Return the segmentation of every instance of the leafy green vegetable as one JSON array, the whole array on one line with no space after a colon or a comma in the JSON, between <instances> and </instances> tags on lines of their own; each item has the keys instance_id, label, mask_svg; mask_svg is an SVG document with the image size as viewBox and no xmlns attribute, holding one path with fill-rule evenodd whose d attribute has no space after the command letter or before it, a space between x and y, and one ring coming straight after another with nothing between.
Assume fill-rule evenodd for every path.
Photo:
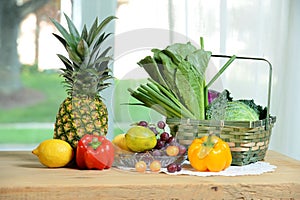
<instances>
[{"instance_id":1,"label":"leafy green vegetable","mask_svg":"<svg viewBox=\"0 0 300 200\"><path fill-rule=\"evenodd\" d=\"M138 62L139 66L144 68L151 78L151 82L156 86L156 92L154 96L153 90L154 88L142 86L142 85L135 90L129 89L132 96L142 102L141 105L151 107L167 117L185 117L202 120L205 119L205 100L206 96L204 91L205 87L205 73L211 54L211 52L203 50L203 44L201 44L202 49L198 49L189 42L185 44L181 43L176 43L169 46L162 50L158 49L152 49L153 56L147 56Z\"/></svg>"}]
</instances>

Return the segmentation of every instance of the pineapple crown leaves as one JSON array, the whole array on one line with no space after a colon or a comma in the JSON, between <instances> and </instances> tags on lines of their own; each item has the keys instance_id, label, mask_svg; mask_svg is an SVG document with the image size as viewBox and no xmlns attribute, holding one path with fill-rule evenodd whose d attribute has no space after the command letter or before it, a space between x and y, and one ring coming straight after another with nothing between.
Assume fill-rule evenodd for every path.
<instances>
[{"instance_id":1,"label":"pineapple crown leaves","mask_svg":"<svg viewBox=\"0 0 300 200\"><path fill-rule=\"evenodd\" d=\"M112 47L108 47L104 50L102 50L101 46L106 39L112 34L110 33L106 34L103 30L108 24L111 21L117 17L111 16L107 17L99 25L97 17L88 32L85 24L80 35L75 26L68 16L64 13L68 26L68 31L58 22L52 18L51 20L62 36L52 33L63 45L68 53L69 59L60 54L56 54L66 67L67 68L61 68L62 75L65 79L64 82L67 87L67 92L70 96L75 93L84 94L90 96L95 96L100 91L108 87L111 83L103 83L112 77L109 73L111 72L108 67L109 61L111 61L112 57L107 55Z\"/></svg>"},{"instance_id":2,"label":"pineapple crown leaves","mask_svg":"<svg viewBox=\"0 0 300 200\"><path fill-rule=\"evenodd\" d=\"M106 34L105 32L102 33L103 29L107 26L109 22L117 18L114 16L110 16L106 18L98 25L98 18L96 18L92 26L88 32L85 24L80 36L75 26L69 17L65 14L64 14L67 21L69 32L58 22L55 19L51 19L52 22L58 30L61 33L62 37L54 33L53 34L63 45L66 49L69 54L70 59L80 65L84 57L88 52L92 52L95 48L99 47L101 44L111 33Z\"/></svg>"}]
</instances>

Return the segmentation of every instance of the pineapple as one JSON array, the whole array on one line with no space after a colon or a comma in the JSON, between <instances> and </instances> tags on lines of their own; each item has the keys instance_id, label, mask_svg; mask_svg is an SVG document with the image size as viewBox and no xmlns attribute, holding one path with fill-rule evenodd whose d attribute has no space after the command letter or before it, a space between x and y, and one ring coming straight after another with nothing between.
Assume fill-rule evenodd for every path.
<instances>
[{"instance_id":1,"label":"pineapple","mask_svg":"<svg viewBox=\"0 0 300 200\"><path fill-rule=\"evenodd\" d=\"M103 102L99 92L106 88L111 84L106 81L112 78L108 67L111 57L107 55L112 47L108 47L103 51L103 43L110 34L106 34L103 29L109 22L116 17L110 16L105 19L99 24L97 17L88 32L85 24L80 36L73 23L67 15L64 15L67 21L69 32L59 23L52 18L53 23L62 35L53 34L64 46L68 54L69 59L62 55L57 55L66 67L61 69L64 82L67 87L67 97L60 106L56 118L53 138L57 139L61 139L68 142L73 148L77 148L77 143L84 134L103 135L107 135L108 125L108 112L106 106Z\"/></svg>"}]
</instances>

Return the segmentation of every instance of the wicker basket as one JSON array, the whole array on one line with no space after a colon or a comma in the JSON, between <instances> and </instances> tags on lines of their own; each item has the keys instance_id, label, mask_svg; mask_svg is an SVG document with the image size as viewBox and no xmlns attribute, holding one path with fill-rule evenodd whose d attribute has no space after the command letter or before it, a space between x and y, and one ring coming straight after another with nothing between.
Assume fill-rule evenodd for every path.
<instances>
[{"instance_id":1,"label":"wicker basket","mask_svg":"<svg viewBox=\"0 0 300 200\"><path fill-rule=\"evenodd\" d=\"M175 136L180 143L188 147L195 138L199 138L205 136L211 131L228 143L231 149L232 157L232 165L241 166L263 160L267 151L273 126L276 121L276 117L273 116L267 119L255 121L216 121L208 120L174 119L167 118L166 122L170 128L171 134ZM239 59L246 59L266 61L269 65L269 79L267 111L267 116L270 116L270 104L271 82L272 67L269 61L261 58L235 57ZM224 57L229 58L229 56L219 55L213 55L216 57Z\"/></svg>"}]
</instances>

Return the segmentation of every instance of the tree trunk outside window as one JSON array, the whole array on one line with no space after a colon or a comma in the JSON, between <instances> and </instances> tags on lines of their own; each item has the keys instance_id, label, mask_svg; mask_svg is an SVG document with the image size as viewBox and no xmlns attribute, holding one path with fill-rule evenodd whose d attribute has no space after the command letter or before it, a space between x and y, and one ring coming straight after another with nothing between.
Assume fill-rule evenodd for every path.
<instances>
[{"instance_id":1,"label":"tree trunk outside window","mask_svg":"<svg viewBox=\"0 0 300 200\"><path fill-rule=\"evenodd\" d=\"M0 62L0 95L5 95L12 94L16 92L22 88L20 76L21 65L19 61L19 57L17 49L17 40L19 31L19 27L22 20L30 13L38 9L44 5L49 1L47 0L30 0L23 3L19 5L16 0L1 0L0 5Z\"/></svg>"}]
</instances>

